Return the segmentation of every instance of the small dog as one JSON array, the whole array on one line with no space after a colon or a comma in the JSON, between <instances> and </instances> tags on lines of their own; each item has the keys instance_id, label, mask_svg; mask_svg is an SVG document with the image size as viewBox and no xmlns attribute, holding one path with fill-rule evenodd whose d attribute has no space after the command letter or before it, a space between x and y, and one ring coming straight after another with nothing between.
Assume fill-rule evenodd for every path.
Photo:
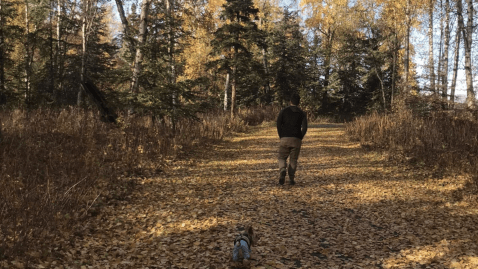
<instances>
[{"instance_id":1,"label":"small dog","mask_svg":"<svg viewBox=\"0 0 478 269\"><path fill-rule=\"evenodd\" d=\"M247 261L250 259L251 255L250 256L252 246L255 245L255 238L253 228L249 226L240 234L235 238L234 242L233 257L233 261L237 262L240 261Z\"/></svg>"}]
</instances>

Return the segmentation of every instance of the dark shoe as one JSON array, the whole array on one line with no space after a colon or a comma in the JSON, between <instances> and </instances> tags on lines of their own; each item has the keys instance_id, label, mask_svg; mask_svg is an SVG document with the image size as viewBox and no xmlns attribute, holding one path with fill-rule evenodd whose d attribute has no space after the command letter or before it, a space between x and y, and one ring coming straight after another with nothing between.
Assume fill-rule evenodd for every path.
<instances>
[{"instance_id":1,"label":"dark shoe","mask_svg":"<svg viewBox=\"0 0 478 269\"><path fill-rule=\"evenodd\" d=\"M290 185L295 185L294 177L290 177Z\"/></svg>"},{"instance_id":2,"label":"dark shoe","mask_svg":"<svg viewBox=\"0 0 478 269\"><path fill-rule=\"evenodd\" d=\"M286 171L281 171L283 172L280 172L279 184L282 185L285 183Z\"/></svg>"}]
</instances>

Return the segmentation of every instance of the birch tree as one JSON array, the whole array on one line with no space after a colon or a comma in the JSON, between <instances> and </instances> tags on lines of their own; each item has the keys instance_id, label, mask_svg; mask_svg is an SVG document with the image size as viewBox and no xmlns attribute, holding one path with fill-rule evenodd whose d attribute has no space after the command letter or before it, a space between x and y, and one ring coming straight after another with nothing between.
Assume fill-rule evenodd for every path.
<instances>
[{"instance_id":1,"label":"birch tree","mask_svg":"<svg viewBox=\"0 0 478 269\"><path fill-rule=\"evenodd\" d=\"M0 0L0 99L6 99L5 75L5 65L6 55L5 48L6 50L5 37L5 18L6 16L4 0ZM5 102L1 102L2 104Z\"/></svg>"},{"instance_id":2,"label":"birch tree","mask_svg":"<svg viewBox=\"0 0 478 269\"><path fill-rule=\"evenodd\" d=\"M467 12L467 24L465 29L464 23L463 14L462 0L457 0L456 5L457 9L458 21L458 27L461 29L464 43L465 61L466 86L467 92L466 103L467 107L473 109L476 107L475 102L475 96L473 88L472 72L471 55L472 39L473 25L473 4L471 0L467 0L468 7Z\"/></svg>"},{"instance_id":3,"label":"birch tree","mask_svg":"<svg viewBox=\"0 0 478 269\"><path fill-rule=\"evenodd\" d=\"M463 26L463 19L462 22L462 27L464 43L465 51L465 71L466 77L467 93L466 104L468 108L472 109L476 109L476 100L473 85L473 76L471 55L472 53L473 31L473 15L474 17L473 0L466 0L467 6L467 21L466 30ZM458 17L462 17L462 12L458 11ZM461 0L457 0L457 4L459 2L461 7Z\"/></svg>"},{"instance_id":4,"label":"birch tree","mask_svg":"<svg viewBox=\"0 0 478 269\"><path fill-rule=\"evenodd\" d=\"M142 0L141 10L140 21L139 31L138 44L137 43L133 67L133 74L132 74L130 90L133 93L138 93L139 85L139 78L141 70L143 58L143 48L145 44L147 35L147 19L149 11L151 0Z\"/></svg>"},{"instance_id":5,"label":"birch tree","mask_svg":"<svg viewBox=\"0 0 478 269\"><path fill-rule=\"evenodd\" d=\"M454 59L453 70L452 81L450 91L450 100L451 108L454 108L455 96L455 91L457 79L458 71L459 58L461 35L462 30L461 27L462 26L459 22L460 19L458 15L457 18L457 22L455 38ZM457 9L459 6L459 4L457 0Z\"/></svg>"},{"instance_id":6,"label":"birch tree","mask_svg":"<svg viewBox=\"0 0 478 269\"><path fill-rule=\"evenodd\" d=\"M30 78L31 74L31 66L33 58L33 54L31 49L30 30L30 9L28 0L24 1L25 9L25 41L24 45L25 49L25 84L25 103L29 105L29 101L31 92Z\"/></svg>"},{"instance_id":7,"label":"birch tree","mask_svg":"<svg viewBox=\"0 0 478 269\"><path fill-rule=\"evenodd\" d=\"M445 0L445 25L444 40L443 63L443 70L441 76L443 77L441 78L442 84L442 97L445 102L447 100L448 90L448 70L449 54L450 32L450 5L449 0Z\"/></svg>"},{"instance_id":8,"label":"birch tree","mask_svg":"<svg viewBox=\"0 0 478 269\"><path fill-rule=\"evenodd\" d=\"M80 79L81 84L84 84L86 80L86 75L87 69L86 71L87 52L88 26L88 22L90 18L90 13L92 1L90 0L84 0L82 8L82 33L81 37L82 43L81 64ZM77 105L80 106L84 103L84 91L81 85L79 88L77 101Z\"/></svg>"},{"instance_id":9,"label":"birch tree","mask_svg":"<svg viewBox=\"0 0 478 269\"><path fill-rule=\"evenodd\" d=\"M434 61L433 42L433 29L434 21L433 23L434 4L434 0L429 0L429 8L428 12L429 20L428 30L429 46L429 69L430 89L432 93L436 94L435 81Z\"/></svg>"},{"instance_id":10,"label":"birch tree","mask_svg":"<svg viewBox=\"0 0 478 269\"><path fill-rule=\"evenodd\" d=\"M410 61L410 40L411 22L412 24L411 18L412 14L411 13L411 0L407 0L406 2L405 15L406 32L405 39L405 49L404 70L404 75L405 93L408 94L410 93L409 85Z\"/></svg>"},{"instance_id":11,"label":"birch tree","mask_svg":"<svg viewBox=\"0 0 478 269\"><path fill-rule=\"evenodd\" d=\"M173 88L172 95L172 127L174 133L176 129L176 110L178 99L178 94L175 86L176 82L176 77L175 54L175 45L176 43L174 29L174 18L175 0L166 0L166 13L168 27L167 32L168 45L169 71L169 81L170 85L173 85L172 90Z\"/></svg>"},{"instance_id":12,"label":"birch tree","mask_svg":"<svg viewBox=\"0 0 478 269\"><path fill-rule=\"evenodd\" d=\"M302 0L301 5L309 15L309 19L305 23L310 27L316 28L321 33L321 44L324 58L323 63L323 75L324 79L323 84L323 90L321 99L322 105L321 110L327 111L329 102L328 97L331 71L331 66L333 59L334 49L337 33L345 24L350 23L347 12L348 2L347 0L328 0L322 1L306 0Z\"/></svg>"},{"instance_id":13,"label":"birch tree","mask_svg":"<svg viewBox=\"0 0 478 269\"><path fill-rule=\"evenodd\" d=\"M57 103L59 100L59 96L62 91L63 83L63 60L62 37L62 25L63 11L64 9L63 4L63 0L57 0L57 12L56 39L57 37L56 44L56 56L55 63L56 61L57 70L56 74L57 80L56 92L54 98Z\"/></svg>"}]
</instances>

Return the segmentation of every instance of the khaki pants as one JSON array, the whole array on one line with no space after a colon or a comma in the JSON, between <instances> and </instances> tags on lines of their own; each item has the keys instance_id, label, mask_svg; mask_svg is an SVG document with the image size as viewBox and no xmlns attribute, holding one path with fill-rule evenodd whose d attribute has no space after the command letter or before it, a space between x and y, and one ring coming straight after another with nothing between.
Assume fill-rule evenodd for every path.
<instances>
[{"instance_id":1,"label":"khaki pants","mask_svg":"<svg viewBox=\"0 0 478 269\"><path fill-rule=\"evenodd\" d=\"M297 163L300 151L302 140L298 138L294 137L282 137L280 140L279 154L278 159L280 172L286 171L287 163L287 159L290 155L288 170L289 177L294 177L297 167Z\"/></svg>"}]
</instances>

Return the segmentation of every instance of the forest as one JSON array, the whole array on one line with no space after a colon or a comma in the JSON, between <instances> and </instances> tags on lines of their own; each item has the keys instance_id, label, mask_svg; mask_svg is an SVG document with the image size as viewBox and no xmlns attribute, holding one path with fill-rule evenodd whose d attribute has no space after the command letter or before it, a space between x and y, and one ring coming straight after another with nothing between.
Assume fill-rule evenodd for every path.
<instances>
[{"instance_id":1,"label":"forest","mask_svg":"<svg viewBox=\"0 0 478 269\"><path fill-rule=\"evenodd\" d=\"M250 268L478 268L475 224L478 220L478 114L474 83L476 75L476 2L469 0L171 0L0 0L0 268L243 268L231 263L231 236L252 223L260 236ZM298 186L278 188L275 121L280 110L288 105L292 94L300 94L300 108L305 111L310 125L299 164ZM284 235L284 229L293 230L295 236ZM296 218L296 226L287 223Z\"/></svg>"},{"instance_id":2,"label":"forest","mask_svg":"<svg viewBox=\"0 0 478 269\"><path fill-rule=\"evenodd\" d=\"M377 1L373 0L353 1L338 0L322 1L303 1L299 3L300 10L285 6L277 1L116 1L2 1L0 17L0 93L3 106L32 108L47 107L83 106L88 97L80 85L88 81L96 85L107 97L114 109L131 108L139 113L180 118L202 110L222 108L233 112L238 107L284 105L291 92L299 92L303 97L303 107L312 113L347 117L364 114L371 111L392 111L395 98L401 93L434 95L450 107L454 106L457 83L466 89L466 106L473 109L476 103L473 87L473 3L468 0L465 6L459 1ZM412 34L426 36L429 44L418 52L410 41ZM429 51L427 57L421 56L420 72L412 59L415 54L422 55L424 49ZM466 87L463 78L457 78L459 71L465 69Z\"/></svg>"}]
</instances>

